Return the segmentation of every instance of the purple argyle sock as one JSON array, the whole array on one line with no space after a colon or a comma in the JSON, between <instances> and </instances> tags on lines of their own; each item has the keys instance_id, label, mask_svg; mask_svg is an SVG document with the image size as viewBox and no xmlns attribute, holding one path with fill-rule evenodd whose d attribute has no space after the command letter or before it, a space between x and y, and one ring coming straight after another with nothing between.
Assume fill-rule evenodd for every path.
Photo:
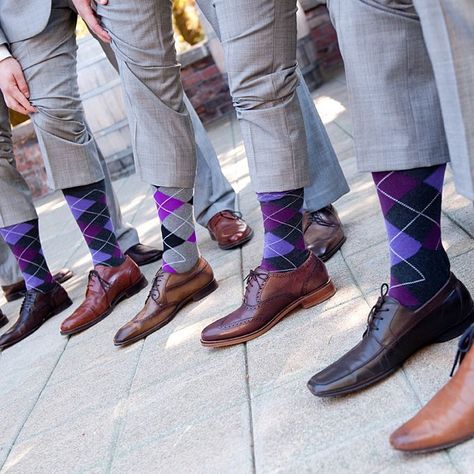
<instances>
[{"instance_id":1,"label":"purple argyle sock","mask_svg":"<svg viewBox=\"0 0 474 474\"><path fill-rule=\"evenodd\" d=\"M193 189L183 188L176 188L159 186L155 190L154 197L160 219L164 250L162 259L163 263L162 267L165 272L170 273L184 273L190 270L195 266L199 259L199 252L196 237L193 214Z\"/></svg>"},{"instance_id":2,"label":"purple argyle sock","mask_svg":"<svg viewBox=\"0 0 474 474\"><path fill-rule=\"evenodd\" d=\"M34 219L26 222L2 228L0 228L0 232L5 241L9 246L17 260L28 290L35 289L41 292L45 292L51 289L55 283L52 275L45 260L40 242L38 220Z\"/></svg>"},{"instance_id":3,"label":"purple argyle sock","mask_svg":"<svg viewBox=\"0 0 474 474\"><path fill-rule=\"evenodd\" d=\"M275 272L291 271L299 267L307 259L309 254L305 247L302 226L304 194L303 188L284 192L270 193L257 193L257 197L260 203L263 216L263 223L265 232L263 258L261 265L264 270Z\"/></svg>"},{"instance_id":4,"label":"purple argyle sock","mask_svg":"<svg viewBox=\"0 0 474 474\"><path fill-rule=\"evenodd\" d=\"M124 262L124 256L118 244L114 230L106 200L104 180L96 183L67 189L63 189L64 196L89 248L94 265L117 266Z\"/></svg>"},{"instance_id":5,"label":"purple argyle sock","mask_svg":"<svg viewBox=\"0 0 474 474\"><path fill-rule=\"evenodd\" d=\"M391 275L389 295L406 307L413 308L419 307L432 298L448 280L450 273L450 262L441 242L441 212L442 190L446 165L437 166L400 171L382 172L373 173L373 178L376 185L385 221L390 247L391 267L390 271Z\"/></svg>"}]
</instances>

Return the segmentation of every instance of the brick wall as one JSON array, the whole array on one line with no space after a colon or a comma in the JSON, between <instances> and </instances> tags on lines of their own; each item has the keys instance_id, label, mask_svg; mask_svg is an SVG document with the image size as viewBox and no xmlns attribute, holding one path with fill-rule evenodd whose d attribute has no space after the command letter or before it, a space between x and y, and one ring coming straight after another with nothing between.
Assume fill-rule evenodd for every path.
<instances>
[{"instance_id":1,"label":"brick wall","mask_svg":"<svg viewBox=\"0 0 474 474\"><path fill-rule=\"evenodd\" d=\"M322 71L324 72L340 66L342 63L342 59L338 45L336 32L331 22L326 5L318 5L305 11L307 20L310 28L310 36L314 45L316 57Z\"/></svg>"},{"instance_id":2,"label":"brick wall","mask_svg":"<svg viewBox=\"0 0 474 474\"><path fill-rule=\"evenodd\" d=\"M41 197L49 192L46 182L47 181L45 168L35 133L32 124L29 122L16 127L13 132L14 155L15 155L17 169L22 174L29 186L34 197Z\"/></svg>"},{"instance_id":3,"label":"brick wall","mask_svg":"<svg viewBox=\"0 0 474 474\"><path fill-rule=\"evenodd\" d=\"M183 67L181 75L184 88L193 106L203 122L207 124L227 114L233 110L233 107L227 83L217 67L211 55L208 55L195 62Z\"/></svg>"}]
</instances>

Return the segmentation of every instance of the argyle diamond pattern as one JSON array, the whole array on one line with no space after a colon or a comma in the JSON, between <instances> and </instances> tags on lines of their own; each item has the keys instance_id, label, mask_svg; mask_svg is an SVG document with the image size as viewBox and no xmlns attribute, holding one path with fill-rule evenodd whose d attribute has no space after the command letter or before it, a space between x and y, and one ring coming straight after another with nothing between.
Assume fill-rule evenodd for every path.
<instances>
[{"instance_id":1,"label":"argyle diamond pattern","mask_svg":"<svg viewBox=\"0 0 474 474\"><path fill-rule=\"evenodd\" d=\"M385 220L389 242L391 263L391 277L389 294L405 306L412 308L419 307L427 301L445 284L449 277L450 267L449 260L442 244L440 219L441 214L442 189L446 165L435 166L401 171L377 172L373 175Z\"/></svg>"}]
</instances>

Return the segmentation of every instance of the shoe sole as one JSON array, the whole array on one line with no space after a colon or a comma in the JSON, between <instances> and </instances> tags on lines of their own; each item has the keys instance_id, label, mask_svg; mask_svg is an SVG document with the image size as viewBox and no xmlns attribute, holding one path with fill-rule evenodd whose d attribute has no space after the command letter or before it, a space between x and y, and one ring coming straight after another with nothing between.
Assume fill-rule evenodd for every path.
<instances>
[{"instance_id":1,"label":"shoe sole","mask_svg":"<svg viewBox=\"0 0 474 474\"><path fill-rule=\"evenodd\" d=\"M0 346L0 350L3 350L16 344L24 339L28 337L39 329L46 321L55 316L59 314L73 304L72 300L69 298L63 302L60 306L50 313L43 319L42 323L27 333L23 335L18 339L4 345Z\"/></svg>"},{"instance_id":2,"label":"shoe sole","mask_svg":"<svg viewBox=\"0 0 474 474\"><path fill-rule=\"evenodd\" d=\"M4 315L2 315L2 317L0 319L0 328L4 326L9 322L8 318Z\"/></svg>"},{"instance_id":3,"label":"shoe sole","mask_svg":"<svg viewBox=\"0 0 474 474\"><path fill-rule=\"evenodd\" d=\"M138 293L148 285L147 279L143 276L135 283L131 286L120 293L111 303L111 304L107 310L96 318L88 323L69 331L64 331L60 330L61 335L70 336L81 332L95 325L104 319L111 314L117 305L124 300L129 298L133 296Z\"/></svg>"},{"instance_id":4,"label":"shoe sole","mask_svg":"<svg viewBox=\"0 0 474 474\"><path fill-rule=\"evenodd\" d=\"M205 286L194 293L187 298L182 301L177 307L168 317L168 318L160 323L141 334L129 339L122 342L118 342L114 340L114 345L118 347L123 347L138 341L147 337L147 336L160 329L172 321L177 314L183 307L192 302L196 302L202 300L213 292L218 288L218 282L214 279Z\"/></svg>"},{"instance_id":5,"label":"shoe sole","mask_svg":"<svg viewBox=\"0 0 474 474\"><path fill-rule=\"evenodd\" d=\"M250 232L248 235L237 242L230 244L224 245L218 244L218 247L222 250L230 250L232 249L241 247L253 238L254 234L254 232L252 228ZM216 237L210 232L209 233L212 241L217 241Z\"/></svg>"},{"instance_id":6,"label":"shoe sole","mask_svg":"<svg viewBox=\"0 0 474 474\"><path fill-rule=\"evenodd\" d=\"M426 344L415 351L409 356L405 360L402 364L393 367L387 371L372 378L361 384L336 391L324 393L315 392L313 388L308 382L307 386L311 393L316 396L322 398L334 398L350 394L367 388L379 382L388 377L402 367L405 362L417 352L425 347L427 347L432 344L446 342L462 335L468 327L469 328L474 322L474 312L471 312L462 322L444 332L430 343Z\"/></svg>"},{"instance_id":7,"label":"shoe sole","mask_svg":"<svg viewBox=\"0 0 474 474\"><path fill-rule=\"evenodd\" d=\"M346 241L347 239L345 235L336 245L331 251L327 253L320 257L318 258L324 262L326 262L334 256L341 248Z\"/></svg>"},{"instance_id":8,"label":"shoe sole","mask_svg":"<svg viewBox=\"0 0 474 474\"><path fill-rule=\"evenodd\" d=\"M321 303L331 298L336 292L336 288L330 279L326 283L313 292L298 299L281 311L270 321L266 325L260 329L244 336L240 336L235 338L225 339L214 341L206 341L201 338L201 344L206 347L214 347L214 348L231 346L249 341L263 335L271 329L294 310L300 307L308 309Z\"/></svg>"},{"instance_id":9,"label":"shoe sole","mask_svg":"<svg viewBox=\"0 0 474 474\"><path fill-rule=\"evenodd\" d=\"M405 453L422 454L426 454L431 453L442 450L451 448L458 445L468 441L474 438L474 433L468 436L461 439L444 444L428 448L420 449L409 449L397 448L392 445L393 448L397 450Z\"/></svg>"}]
</instances>

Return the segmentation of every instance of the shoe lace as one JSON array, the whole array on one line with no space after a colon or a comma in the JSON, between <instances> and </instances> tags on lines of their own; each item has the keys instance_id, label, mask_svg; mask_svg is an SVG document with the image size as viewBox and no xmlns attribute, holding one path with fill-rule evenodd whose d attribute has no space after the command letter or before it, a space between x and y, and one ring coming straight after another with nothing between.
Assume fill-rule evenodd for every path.
<instances>
[{"instance_id":1,"label":"shoe lace","mask_svg":"<svg viewBox=\"0 0 474 474\"><path fill-rule=\"evenodd\" d=\"M381 294L376 303L372 308L368 315L367 322L367 327L362 337L364 337L373 330L378 331L378 322L385 318L379 314L390 310L387 308L382 308L383 304L384 304L386 295L388 294L389 288L388 284L384 283L381 287Z\"/></svg>"},{"instance_id":2,"label":"shoe lace","mask_svg":"<svg viewBox=\"0 0 474 474\"><path fill-rule=\"evenodd\" d=\"M325 220L320 210L312 212L310 212L310 221L319 225L327 227L331 227L335 225L334 224Z\"/></svg>"},{"instance_id":3,"label":"shoe lace","mask_svg":"<svg viewBox=\"0 0 474 474\"><path fill-rule=\"evenodd\" d=\"M36 299L36 292L31 290L30 290L26 292L26 293L20 308L20 313L24 311L22 310L27 310L27 312L34 303Z\"/></svg>"},{"instance_id":4,"label":"shoe lace","mask_svg":"<svg viewBox=\"0 0 474 474\"><path fill-rule=\"evenodd\" d=\"M100 285L104 291L106 293L109 287L110 287L110 283L101 277L99 273L95 270L91 270L89 273L88 278L87 292L89 291L92 286L94 279L98 280Z\"/></svg>"},{"instance_id":5,"label":"shoe lace","mask_svg":"<svg viewBox=\"0 0 474 474\"><path fill-rule=\"evenodd\" d=\"M225 218L234 220L235 219L241 219L242 217L242 213L238 211L233 211L227 210L229 211L224 211L220 212L220 215Z\"/></svg>"},{"instance_id":6,"label":"shoe lace","mask_svg":"<svg viewBox=\"0 0 474 474\"><path fill-rule=\"evenodd\" d=\"M257 283L259 290L261 290L263 284L266 280L268 276L268 272L259 271L258 269L254 270L252 269L249 273L243 280L247 287L252 287L254 283Z\"/></svg>"},{"instance_id":7,"label":"shoe lace","mask_svg":"<svg viewBox=\"0 0 474 474\"><path fill-rule=\"evenodd\" d=\"M460 339L458 345L458 349L452 369L450 375L452 377L458 365L460 365L466 355L470 350L474 344L474 325L472 325L464 334Z\"/></svg>"},{"instance_id":8,"label":"shoe lace","mask_svg":"<svg viewBox=\"0 0 474 474\"><path fill-rule=\"evenodd\" d=\"M159 284L164 275L164 273L162 269L160 269L157 273L153 279L149 293L146 300L147 302L151 297L151 299L157 303L158 303L159 297L160 297Z\"/></svg>"}]
</instances>

